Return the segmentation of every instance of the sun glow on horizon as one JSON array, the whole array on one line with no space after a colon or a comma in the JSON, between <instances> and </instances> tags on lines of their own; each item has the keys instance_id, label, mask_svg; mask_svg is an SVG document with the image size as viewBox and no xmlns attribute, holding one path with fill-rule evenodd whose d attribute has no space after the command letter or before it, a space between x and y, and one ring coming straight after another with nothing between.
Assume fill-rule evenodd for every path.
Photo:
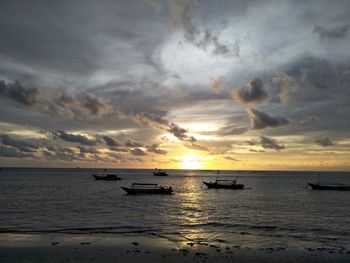
<instances>
[{"instance_id":1,"label":"sun glow on horizon","mask_svg":"<svg viewBox=\"0 0 350 263\"><path fill-rule=\"evenodd\" d=\"M203 166L203 158L200 157L193 154L188 154L188 155L180 157L181 161L181 165L182 169L201 169Z\"/></svg>"}]
</instances>

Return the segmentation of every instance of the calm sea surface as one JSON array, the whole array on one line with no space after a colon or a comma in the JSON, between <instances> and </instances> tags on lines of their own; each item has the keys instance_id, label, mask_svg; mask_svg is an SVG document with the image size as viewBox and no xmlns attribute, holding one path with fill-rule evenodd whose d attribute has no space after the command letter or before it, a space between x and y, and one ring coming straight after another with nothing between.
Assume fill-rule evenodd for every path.
<instances>
[{"instance_id":1,"label":"calm sea surface","mask_svg":"<svg viewBox=\"0 0 350 263\"><path fill-rule=\"evenodd\" d=\"M332 191L313 191L305 188L307 181L317 181L317 174L308 172L244 172L224 171L221 176L227 178L238 176L238 182L245 184L246 190L209 190L203 186L202 181L215 180L215 171L192 171L170 170L168 177L154 177L151 170L108 170L115 172L124 179L120 181L95 181L91 174L102 170L84 169L29 169L7 168L0 170L0 233L68 233L77 234L106 233L120 235L144 235L153 234L173 240L181 239L199 242L226 242L250 247L283 246L294 247L321 246L343 247L350 248L350 192ZM126 196L120 186L128 186L134 182L157 183L174 187L175 194L168 196ZM321 179L346 183L350 183L350 173L321 173Z\"/></svg>"}]
</instances>

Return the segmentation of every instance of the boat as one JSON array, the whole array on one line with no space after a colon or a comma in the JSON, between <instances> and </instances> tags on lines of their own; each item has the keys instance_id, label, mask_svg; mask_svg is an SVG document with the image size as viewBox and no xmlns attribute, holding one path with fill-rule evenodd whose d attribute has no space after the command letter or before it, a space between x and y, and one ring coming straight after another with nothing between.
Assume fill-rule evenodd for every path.
<instances>
[{"instance_id":1,"label":"boat","mask_svg":"<svg viewBox=\"0 0 350 263\"><path fill-rule=\"evenodd\" d=\"M168 173L159 169L156 168L154 172L153 171L154 176L168 176Z\"/></svg>"},{"instance_id":2,"label":"boat","mask_svg":"<svg viewBox=\"0 0 350 263\"><path fill-rule=\"evenodd\" d=\"M202 183L208 187L208 189L214 188L212 189L243 189L245 185L241 184L237 184L237 180L235 179L228 180L226 179L218 179L219 174L220 176L220 171L217 171L217 173L216 180L213 182L204 182Z\"/></svg>"},{"instance_id":3,"label":"boat","mask_svg":"<svg viewBox=\"0 0 350 263\"><path fill-rule=\"evenodd\" d=\"M333 190L346 191L350 191L350 185L341 184L337 183L320 184L316 183L308 183L309 186L314 190Z\"/></svg>"},{"instance_id":4,"label":"boat","mask_svg":"<svg viewBox=\"0 0 350 263\"><path fill-rule=\"evenodd\" d=\"M244 187L244 185L242 184L237 184L236 180L220 180L218 179L213 182L203 182L203 184L207 186L210 190L212 188L219 189L243 189Z\"/></svg>"},{"instance_id":5,"label":"boat","mask_svg":"<svg viewBox=\"0 0 350 263\"><path fill-rule=\"evenodd\" d=\"M319 176L320 178L320 174L319 173L317 183L308 183L307 187L308 186L309 186L314 190L333 190L346 191L350 191L350 185L342 184L343 183L320 181Z\"/></svg>"},{"instance_id":6,"label":"boat","mask_svg":"<svg viewBox=\"0 0 350 263\"><path fill-rule=\"evenodd\" d=\"M96 180L114 181L120 180L123 179L115 174L113 174L97 175L93 174L93 176L95 179Z\"/></svg>"},{"instance_id":7,"label":"boat","mask_svg":"<svg viewBox=\"0 0 350 263\"><path fill-rule=\"evenodd\" d=\"M158 184L142 183L134 183L129 187L121 187L126 193L130 195L141 194L172 194L172 191L173 193L172 187L162 186L158 186Z\"/></svg>"}]
</instances>

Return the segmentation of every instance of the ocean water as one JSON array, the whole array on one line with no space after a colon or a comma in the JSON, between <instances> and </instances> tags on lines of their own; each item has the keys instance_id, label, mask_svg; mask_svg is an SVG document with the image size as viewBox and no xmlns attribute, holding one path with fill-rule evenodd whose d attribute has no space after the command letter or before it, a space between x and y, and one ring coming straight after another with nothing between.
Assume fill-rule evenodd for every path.
<instances>
[{"instance_id":1,"label":"ocean water","mask_svg":"<svg viewBox=\"0 0 350 263\"><path fill-rule=\"evenodd\" d=\"M350 248L350 192L334 191L317 191L304 188L307 182L317 181L317 174L309 172L246 172L222 171L220 176L224 178L238 178L238 182L245 184L245 190L206 189L201 181L215 180L215 171L193 171L169 170L169 177L154 177L151 170L108 170L116 173L124 179L120 181L94 181L92 174L103 170L93 169L33 169L5 168L0 171L0 233L52 233L85 234L142 235L155 235L176 241L191 241L201 243L227 243L256 248L276 246L289 247L318 247L322 246ZM134 182L155 183L174 187L174 194L165 196L149 195L132 196L126 195L120 187L129 185ZM326 172L321 174L321 179L346 183L350 183L350 174L344 173Z\"/></svg>"}]
</instances>

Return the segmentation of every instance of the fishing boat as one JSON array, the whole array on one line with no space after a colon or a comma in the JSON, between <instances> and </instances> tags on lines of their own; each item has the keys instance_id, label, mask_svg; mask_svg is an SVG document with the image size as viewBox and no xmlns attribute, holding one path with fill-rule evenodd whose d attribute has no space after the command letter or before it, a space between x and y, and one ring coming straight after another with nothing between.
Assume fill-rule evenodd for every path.
<instances>
[{"instance_id":1,"label":"fishing boat","mask_svg":"<svg viewBox=\"0 0 350 263\"><path fill-rule=\"evenodd\" d=\"M346 191L350 191L350 185L341 184L337 183L320 184L312 183L308 183L309 186L314 190L335 190Z\"/></svg>"},{"instance_id":2,"label":"fishing boat","mask_svg":"<svg viewBox=\"0 0 350 263\"><path fill-rule=\"evenodd\" d=\"M307 187L308 186L309 186L314 190L333 190L346 191L350 191L350 185L342 184L343 183L332 182L320 181L320 175L319 173L317 183L308 183Z\"/></svg>"},{"instance_id":3,"label":"fishing boat","mask_svg":"<svg viewBox=\"0 0 350 263\"><path fill-rule=\"evenodd\" d=\"M166 176L169 174L167 172L160 170L156 168L154 172L153 171L154 176Z\"/></svg>"},{"instance_id":4,"label":"fishing boat","mask_svg":"<svg viewBox=\"0 0 350 263\"><path fill-rule=\"evenodd\" d=\"M162 186L158 186L158 184L140 183L134 183L129 187L121 187L126 193L130 195L141 194L170 194L173 192L172 187Z\"/></svg>"},{"instance_id":5,"label":"fishing boat","mask_svg":"<svg viewBox=\"0 0 350 263\"><path fill-rule=\"evenodd\" d=\"M95 179L96 180L114 181L120 180L123 179L115 174L113 174L97 175L93 174L93 176Z\"/></svg>"},{"instance_id":6,"label":"fishing boat","mask_svg":"<svg viewBox=\"0 0 350 263\"><path fill-rule=\"evenodd\" d=\"M231 180L225 179L218 179L219 174L220 176L220 171L217 171L217 173L216 180L213 182L204 182L202 183L208 187L208 189L214 188L212 189L243 189L244 187L244 185L243 184L239 184L237 183L237 179L229 179Z\"/></svg>"},{"instance_id":7,"label":"fishing boat","mask_svg":"<svg viewBox=\"0 0 350 263\"><path fill-rule=\"evenodd\" d=\"M203 182L203 184L207 186L210 190L210 188L221 189L243 189L244 187L244 185L242 184L237 184L236 180L226 180L218 179L213 182Z\"/></svg>"}]
</instances>

